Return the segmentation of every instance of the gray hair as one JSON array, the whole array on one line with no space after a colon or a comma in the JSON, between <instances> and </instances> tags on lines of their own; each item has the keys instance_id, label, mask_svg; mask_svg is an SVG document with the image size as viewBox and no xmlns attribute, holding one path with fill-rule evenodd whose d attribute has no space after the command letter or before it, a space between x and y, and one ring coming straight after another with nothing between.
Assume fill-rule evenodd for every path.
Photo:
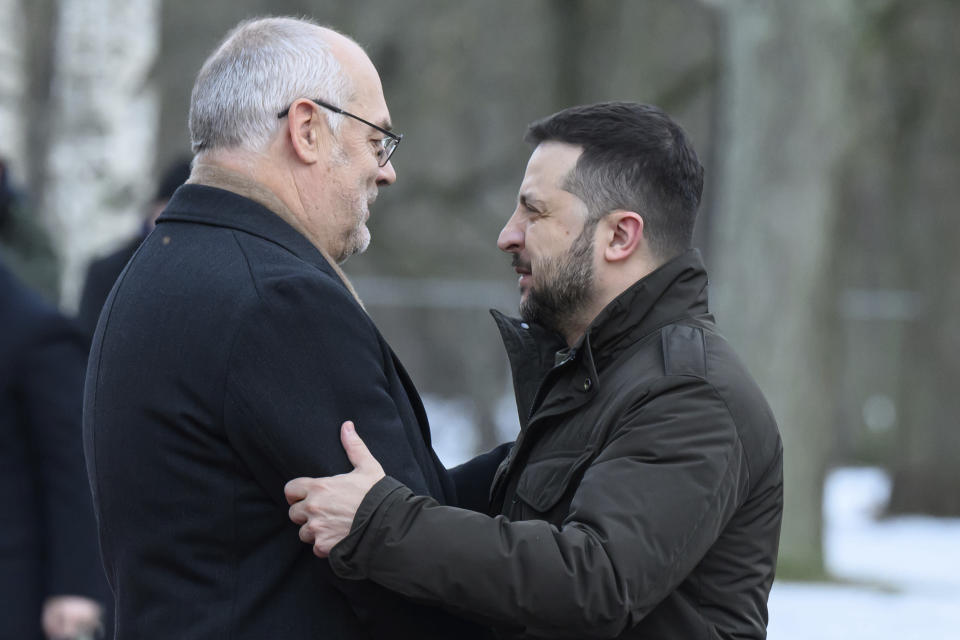
<instances>
[{"instance_id":1,"label":"gray hair","mask_svg":"<svg viewBox=\"0 0 960 640\"><path fill-rule=\"evenodd\" d=\"M234 28L202 66L192 91L189 120L192 148L194 152L237 147L252 151L262 151L280 128L278 114L298 98L317 98L339 105L345 104L352 90L350 79L343 72L317 24L306 19L271 17L244 21ZM326 115L332 129L336 131L343 117L329 110Z\"/></svg>"}]
</instances>

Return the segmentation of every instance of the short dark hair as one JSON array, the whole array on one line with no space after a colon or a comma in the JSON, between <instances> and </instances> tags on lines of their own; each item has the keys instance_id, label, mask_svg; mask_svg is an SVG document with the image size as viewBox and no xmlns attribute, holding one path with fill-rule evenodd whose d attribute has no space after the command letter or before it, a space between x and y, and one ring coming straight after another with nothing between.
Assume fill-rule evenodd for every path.
<instances>
[{"instance_id":1,"label":"short dark hair","mask_svg":"<svg viewBox=\"0 0 960 640\"><path fill-rule=\"evenodd\" d=\"M531 124L524 139L534 146L546 141L558 141L583 147L583 152L563 187L584 201L588 208L588 224L595 225L605 214L617 209L636 211L644 220L644 232L653 254L664 262L691 247L696 215L703 189L703 168L684 130L662 110L652 105L624 102L608 102L568 108Z\"/></svg>"}]
</instances>

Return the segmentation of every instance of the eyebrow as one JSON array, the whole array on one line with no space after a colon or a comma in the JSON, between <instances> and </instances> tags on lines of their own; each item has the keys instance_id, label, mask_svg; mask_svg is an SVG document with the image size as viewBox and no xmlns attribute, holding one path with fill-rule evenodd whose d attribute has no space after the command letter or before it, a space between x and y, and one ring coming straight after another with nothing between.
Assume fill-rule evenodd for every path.
<instances>
[{"instance_id":1,"label":"eyebrow","mask_svg":"<svg viewBox=\"0 0 960 640\"><path fill-rule=\"evenodd\" d=\"M520 194L518 199L520 204L529 209L541 209L541 210L545 208L545 203L542 201L537 199L531 195L525 194Z\"/></svg>"},{"instance_id":2,"label":"eyebrow","mask_svg":"<svg viewBox=\"0 0 960 640\"><path fill-rule=\"evenodd\" d=\"M369 122L379 127L388 131L393 132L393 126L389 115L376 119L371 118Z\"/></svg>"}]
</instances>

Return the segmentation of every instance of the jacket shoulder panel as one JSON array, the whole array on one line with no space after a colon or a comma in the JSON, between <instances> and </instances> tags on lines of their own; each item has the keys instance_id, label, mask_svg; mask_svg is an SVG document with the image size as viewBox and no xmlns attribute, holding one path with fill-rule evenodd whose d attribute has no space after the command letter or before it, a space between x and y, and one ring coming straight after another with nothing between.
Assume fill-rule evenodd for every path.
<instances>
[{"instance_id":1,"label":"jacket shoulder panel","mask_svg":"<svg viewBox=\"0 0 960 640\"><path fill-rule=\"evenodd\" d=\"M675 324L664 327L661 331L661 341L663 352L665 374L669 376L693 375L699 377L706 377L706 357L703 331L700 327Z\"/></svg>"}]
</instances>

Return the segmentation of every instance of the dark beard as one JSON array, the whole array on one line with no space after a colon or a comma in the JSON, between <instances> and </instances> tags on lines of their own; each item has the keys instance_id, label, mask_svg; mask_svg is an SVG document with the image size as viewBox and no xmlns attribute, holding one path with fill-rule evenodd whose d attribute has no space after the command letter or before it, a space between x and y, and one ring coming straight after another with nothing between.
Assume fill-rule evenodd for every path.
<instances>
[{"instance_id":1,"label":"dark beard","mask_svg":"<svg viewBox=\"0 0 960 640\"><path fill-rule=\"evenodd\" d=\"M593 294L594 274L592 259L592 241L596 224L588 222L565 254L544 260L536 269L545 276L539 285L531 287L525 299L521 301L519 312L524 321L535 323L564 335L572 326L577 316L590 300Z\"/></svg>"}]
</instances>

